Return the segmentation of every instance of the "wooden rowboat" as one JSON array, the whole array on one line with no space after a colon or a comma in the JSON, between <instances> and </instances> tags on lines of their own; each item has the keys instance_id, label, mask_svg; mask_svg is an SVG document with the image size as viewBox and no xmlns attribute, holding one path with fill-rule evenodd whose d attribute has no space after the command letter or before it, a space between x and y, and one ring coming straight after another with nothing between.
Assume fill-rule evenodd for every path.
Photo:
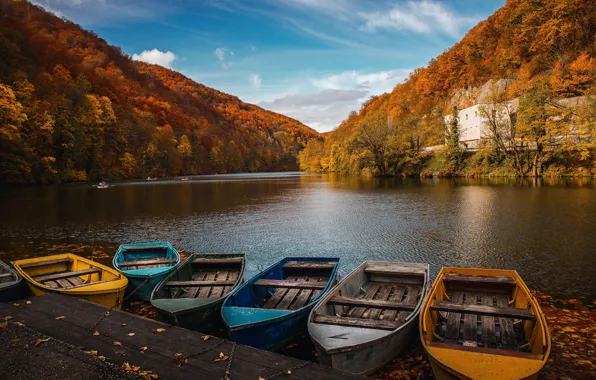
<instances>
[{"instance_id":1,"label":"wooden rowboat","mask_svg":"<svg viewBox=\"0 0 596 380\"><path fill-rule=\"evenodd\" d=\"M157 310L160 317L170 324L201 332L208 332L221 324L220 310L226 296L243 281L245 254L193 254L157 285L151 296L151 303Z\"/></svg>"},{"instance_id":2,"label":"wooden rowboat","mask_svg":"<svg viewBox=\"0 0 596 380\"><path fill-rule=\"evenodd\" d=\"M0 302L9 302L26 297L27 293L26 287L22 280L22 277L12 268L7 264L1 261L0 262Z\"/></svg>"},{"instance_id":3,"label":"wooden rowboat","mask_svg":"<svg viewBox=\"0 0 596 380\"><path fill-rule=\"evenodd\" d=\"M308 331L315 345L320 363L341 370L358 374L369 374L386 364L409 345L417 330L419 312L426 293L429 277L429 264L365 261L320 300L311 312L308 323Z\"/></svg>"},{"instance_id":4,"label":"wooden rowboat","mask_svg":"<svg viewBox=\"0 0 596 380\"><path fill-rule=\"evenodd\" d=\"M308 315L317 300L329 290L334 285L339 258L300 258L285 258L255 276L232 292L224 302L222 309L223 320L228 329L231 339L242 344L268 350L274 350L284 347L295 338L305 331Z\"/></svg>"},{"instance_id":5,"label":"wooden rowboat","mask_svg":"<svg viewBox=\"0 0 596 380\"><path fill-rule=\"evenodd\" d=\"M516 271L460 268L442 268L423 306L420 321L420 327L422 343L429 356L434 374L439 379L534 379L547 360L551 349L551 341L545 318L536 300Z\"/></svg>"},{"instance_id":6,"label":"wooden rowboat","mask_svg":"<svg viewBox=\"0 0 596 380\"><path fill-rule=\"evenodd\" d=\"M146 242L148 243L121 244L113 260L113 266L128 278L129 284L126 290L127 294L133 299L137 299L149 301L152 291L163 278L173 271L180 261L180 255L172 246L169 242Z\"/></svg>"},{"instance_id":7,"label":"wooden rowboat","mask_svg":"<svg viewBox=\"0 0 596 380\"><path fill-rule=\"evenodd\" d=\"M32 293L36 296L51 292L74 296L84 299L109 307L120 308L122 304L125 289L128 283L126 277L113 269L101 264L73 254L60 254L51 256L19 260L13 263L16 270L27 282Z\"/></svg>"}]
</instances>

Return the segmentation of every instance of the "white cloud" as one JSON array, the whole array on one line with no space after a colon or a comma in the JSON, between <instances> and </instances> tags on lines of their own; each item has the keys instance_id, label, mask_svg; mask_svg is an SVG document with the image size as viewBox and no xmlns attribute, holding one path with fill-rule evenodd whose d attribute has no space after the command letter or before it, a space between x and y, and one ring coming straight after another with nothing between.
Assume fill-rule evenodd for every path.
<instances>
[{"instance_id":1,"label":"white cloud","mask_svg":"<svg viewBox=\"0 0 596 380\"><path fill-rule=\"evenodd\" d=\"M441 32L449 35L453 37L457 37L461 35L462 31L476 23L478 19L474 17L467 17L456 14L439 2L428 0L421 1L409 1L393 6L391 10L387 12L360 13L360 15L365 21L360 30L372 32L382 29L408 30L417 33L427 34L434 32Z\"/></svg>"},{"instance_id":2,"label":"white cloud","mask_svg":"<svg viewBox=\"0 0 596 380\"><path fill-rule=\"evenodd\" d=\"M249 45L250 48L252 52L255 52L256 51L256 47L255 46L251 44L252 45Z\"/></svg>"},{"instance_id":3,"label":"white cloud","mask_svg":"<svg viewBox=\"0 0 596 380\"><path fill-rule=\"evenodd\" d=\"M249 75L249 78L248 78L252 86L257 89L261 87L262 83L262 79L260 76L260 75L252 73L252 74Z\"/></svg>"},{"instance_id":4,"label":"white cloud","mask_svg":"<svg viewBox=\"0 0 596 380\"><path fill-rule=\"evenodd\" d=\"M214 49L214 53L219 61L221 66L223 69L227 69L232 66L233 63L228 60L227 59L227 55L232 56L234 56L234 52L229 50L229 49L221 47Z\"/></svg>"},{"instance_id":5,"label":"white cloud","mask_svg":"<svg viewBox=\"0 0 596 380\"><path fill-rule=\"evenodd\" d=\"M364 101L375 95L390 91L395 85L407 77L410 70L406 69L398 69L378 72L366 73L355 71L347 71L322 77L310 78L307 82L320 91L312 93L289 94L268 102L262 102L258 105L273 111L285 114L298 120L321 132L326 132L335 128L348 116L351 111L358 111Z\"/></svg>"},{"instance_id":6,"label":"white cloud","mask_svg":"<svg viewBox=\"0 0 596 380\"><path fill-rule=\"evenodd\" d=\"M162 52L155 48L151 50L146 50L139 54L133 54L132 59L152 64L156 64L167 68L171 68L171 64L177 59L176 55L170 51Z\"/></svg>"}]
</instances>

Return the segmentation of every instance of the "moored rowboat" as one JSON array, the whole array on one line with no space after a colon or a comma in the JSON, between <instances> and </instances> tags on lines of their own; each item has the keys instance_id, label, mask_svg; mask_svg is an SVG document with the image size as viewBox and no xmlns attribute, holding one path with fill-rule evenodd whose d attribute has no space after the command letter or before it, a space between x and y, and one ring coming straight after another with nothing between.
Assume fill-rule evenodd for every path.
<instances>
[{"instance_id":1,"label":"moored rowboat","mask_svg":"<svg viewBox=\"0 0 596 380\"><path fill-rule=\"evenodd\" d=\"M312 258L298 257L296 258L285 258L255 276L232 292L225 300L222 309L223 320L228 329L230 338L239 343L267 350L274 350L284 347L305 330L308 314L318 299L334 285L339 258Z\"/></svg>"},{"instance_id":2,"label":"moored rowboat","mask_svg":"<svg viewBox=\"0 0 596 380\"><path fill-rule=\"evenodd\" d=\"M172 246L169 242L146 242L148 243L121 244L113 260L113 266L128 278L129 285L126 291L128 296L134 299L149 300L152 292L155 287L165 276L173 271L180 261L180 255Z\"/></svg>"},{"instance_id":3,"label":"moored rowboat","mask_svg":"<svg viewBox=\"0 0 596 380\"><path fill-rule=\"evenodd\" d=\"M159 316L168 323L197 331L206 332L221 324L220 310L225 297L243 281L245 254L192 254L170 274L163 279L156 287L151 296L151 303L157 309Z\"/></svg>"},{"instance_id":4,"label":"moored rowboat","mask_svg":"<svg viewBox=\"0 0 596 380\"><path fill-rule=\"evenodd\" d=\"M429 277L429 264L366 261L353 271L317 303L310 315L308 323L309 334L315 345L320 363L341 370L358 374L369 374L386 364L409 345L417 330L418 315L425 296Z\"/></svg>"},{"instance_id":5,"label":"moored rowboat","mask_svg":"<svg viewBox=\"0 0 596 380\"><path fill-rule=\"evenodd\" d=\"M551 342L545 318L537 302L517 272L512 270L471 269L467 268L442 268L423 306L420 321L421 340L429 358L435 376L440 379L534 379L547 360L551 349Z\"/></svg>"},{"instance_id":6,"label":"moored rowboat","mask_svg":"<svg viewBox=\"0 0 596 380\"><path fill-rule=\"evenodd\" d=\"M108 307L121 308L125 289L128 283L126 277L113 269L101 264L73 254L61 254L49 256L14 261L15 269L27 282L34 296L54 292L85 299Z\"/></svg>"},{"instance_id":7,"label":"moored rowboat","mask_svg":"<svg viewBox=\"0 0 596 380\"><path fill-rule=\"evenodd\" d=\"M0 262L0 302L8 302L16 300L25 297L27 292L26 286L23 284L22 277L12 268L7 264L1 261Z\"/></svg>"}]
</instances>

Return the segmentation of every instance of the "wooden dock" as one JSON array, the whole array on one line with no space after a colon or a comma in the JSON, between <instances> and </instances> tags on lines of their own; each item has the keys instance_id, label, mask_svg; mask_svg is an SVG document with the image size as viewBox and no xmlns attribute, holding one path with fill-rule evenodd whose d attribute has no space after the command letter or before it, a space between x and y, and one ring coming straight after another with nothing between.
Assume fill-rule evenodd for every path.
<instances>
[{"instance_id":1,"label":"wooden dock","mask_svg":"<svg viewBox=\"0 0 596 380\"><path fill-rule=\"evenodd\" d=\"M135 372L150 371L161 379L224 379L230 359L224 359L232 353L233 342L180 328L118 310L112 310L107 317L108 308L72 297L54 294L48 294L19 301L13 305L0 303L0 318L11 316L11 323L20 322L27 327L48 337L62 341L118 365L126 363L132 368L140 367ZM292 380L315 379L325 380L342 379L363 379L364 377L349 374L313 363L245 346L236 345L228 375L231 380L251 380L276 378ZM224 360L217 361L223 355Z\"/></svg>"}]
</instances>

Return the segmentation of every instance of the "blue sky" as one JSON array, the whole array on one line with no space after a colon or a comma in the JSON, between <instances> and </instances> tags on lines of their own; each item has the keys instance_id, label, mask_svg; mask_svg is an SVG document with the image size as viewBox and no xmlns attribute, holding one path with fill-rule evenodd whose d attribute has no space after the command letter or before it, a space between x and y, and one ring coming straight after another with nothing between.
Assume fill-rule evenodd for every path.
<instances>
[{"instance_id":1,"label":"blue sky","mask_svg":"<svg viewBox=\"0 0 596 380\"><path fill-rule=\"evenodd\" d=\"M503 0L211 0L37 0L34 2L93 31L134 58L162 65L178 71L200 83L237 96L243 100L295 118L321 132L332 130L371 96L390 91L396 84L404 80L411 70L422 66L458 41L477 22L486 18L504 4Z\"/></svg>"}]
</instances>

